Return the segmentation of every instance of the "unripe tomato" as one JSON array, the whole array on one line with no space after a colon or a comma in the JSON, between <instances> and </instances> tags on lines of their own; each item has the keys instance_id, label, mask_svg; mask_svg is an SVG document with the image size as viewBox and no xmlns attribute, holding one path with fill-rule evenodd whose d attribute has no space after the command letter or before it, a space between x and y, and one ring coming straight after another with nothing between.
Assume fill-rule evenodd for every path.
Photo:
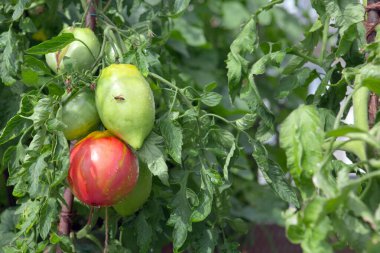
<instances>
[{"instance_id":1,"label":"unripe tomato","mask_svg":"<svg viewBox=\"0 0 380 253\"><path fill-rule=\"evenodd\" d=\"M151 191L152 185L152 175L150 171L145 164L139 163L140 167L139 168L139 176L137 184L133 190L124 198L117 204L113 206L116 211L123 216L128 216L134 213L143 206L143 205L149 197Z\"/></svg>"},{"instance_id":2,"label":"unripe tomato","mask_svg":"<svg viewBox=\"0 0 380 253\"><path fill-rule=\"evenodd\" d=\"M77 40L71 43L61 50L53 53L49 53L45 55L46 61L48 65L54 72L58 73L62 73L66 72L67 65L71 65L72 70L77 71L81 71L85 70L90 69L93 64L98 56L100 52L100 45L99 41L94 33L91 29L87 28L77 28L69 27L64 29L61 33L72 33Z\"/></svg>"},{"instance_id":3,"label":"unripe tomato","mask_svg":"<svg viewBox=\"0 0 380 253\"><path fill-rule=\"evenodd\" d=\"M106 128L134 148L137 149L141 147L145 139L152 129L154 124L155 110L153 94L148 83L142 75L134 65L126 64L113 64L108 67L103 69L97 83L95 94L96 105L101 121Z\"/></svg>"},{"instance_id":4,"label":"unripe tomato","mask_svg":"<svg viewBox=\"0 0 380 253\"><path fill-rule=\"evenodd\" d=\"M65 137L69 140L74 140L82 137L86 135L97 127L100 123L100 119L96 107L94 94L91 90L87 89L82 90L68 98L68 100L64 102L62 109L62 120L66 127L63 131Z\"/></svg>"},{"instance_id":5,"label":"unripe tomato","mask_svg":"<svg viewBox=\"0 0 380 253\"><path fill-rule=\"evenodd\" d=\"M104 50L104 59L107 65L112 65L110 64L118 63L118 61L117 61L119 56L115 49L116 49L117 45L111 45L110 43L106 43ZM129 52L131 46L129 42L125 41L124 40L124 45L128 53L128 50Z\"/></svg>"},{"instance_id":6,"label":"unripe tomato","mask_svg":"<svg viewBox=\"0 0 380 253\"><path fill-rule=\"evenodd\" d=\"M78 199L86 204L93 206L110 206L115 204L128 194L136 185L139 173L138 161L131 149L123 142L116 137L112 135L107 131L102 132L97 131L90 134L85 138L78 142L70 152L70 165L68 175L68 182L74 194Z\"/></svg>"},{"instance_id":7,"label":"unripe tomato","mask_svg":"<svg viewBox=\"0 0 380 253\"><path fill-rule=\"evenodd\" d=\"M108 43L105 46L104 50L105 52L104 59L107 65L112 65L110 64L116 63L117 57L117 53L111 45L112 44Z\"/></svg>"}]
</instances>

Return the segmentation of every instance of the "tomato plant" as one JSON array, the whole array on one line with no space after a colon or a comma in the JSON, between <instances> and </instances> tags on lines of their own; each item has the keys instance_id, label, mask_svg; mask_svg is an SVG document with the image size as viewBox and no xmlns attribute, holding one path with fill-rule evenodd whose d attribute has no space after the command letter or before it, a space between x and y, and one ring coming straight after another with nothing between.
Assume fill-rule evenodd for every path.
<instances>
[{"instance_id":1,"label":"tomato plant","mask_svg":"<svg viewBox=\"0 0 380 253\"><path fill-rule=\"evenodd\" d=\"M75 40L63 48L56 52L46 54L46 61L49 67L55 72L60 73L70 71L81 71L85 70L90 69L93 64L96 60L99 54L100 48L99 40L91 29L87 28L69 27L62 30L61 34L68 33L73 34Z\"/></svg>"},{"instance_id":2,"label":"tomato plant","mask_svg":"<svg viewBox=\"0 0 380 253\"><path fill-rule=\"evenodd\" d=\"M138 163L137 159L131 150L121 141L117 138L113 136L108 132L93 132L76 144L70 152L70 165L68 173L68 181L74 194L78 199L87 204L93 206L109 206L117 203L130 192L131 192L136 185L139 173Z\"/></svg>"},{"instance_id":3,"label":"tomato plant","mask_svg":"<svg viewBox=\"0 0 380 253\"><path fill-rule=\"evenodd\" d=\"M93 130L100 124L100 120L98 114L95 104L95 100L94 93L88 89L86 89L70 96L64 103L62 107L62 121L66 126L63 132L65 136L68 140L74 140L83 137L89 133Z\"/></svg>"},{"instance_id":4,"label":"tomato plant","mask_svg":"<svg viewBox=\"0 0 380 253\"><path fill-rule=\"evenodd\" d=\"M0 4L0 151L0 232L0 252L148 252L161 252L164 248L176 252L234 252L286 251L283 242L294 243L293 251L333 253L342 250L370 253L379 252L380 202L379 88L380 78L378 73L380 45L377 26L380 22L379 0L304 0L230 0L226 1L142 0L94 1L52 0L27 1L2 0ZM118 182L125 174L112 178L106 174L118 172L104 168L124 165L122 161L114 162L130 146L134 151L127 156L147 166L147 181L135 187ZM76 138L90 130L89 121L81 122L95 111L93 105L75 110L76 91L95 90L95 106L101 122L93 125L94 131L107 129L116 136L98 137L92 135L76 145L66 130L71 127ZM109 206L122 197L134 204L121 204L125 213L110 207L95 208L85 204ZM92 143L99 141L101 150L93 153L103 157L100 164L90 152ZM274 244L261 248L263 233ZM266 233L274 227L284 232L280 241L275 240L280 233ZM143 173L130 179L144 182ZM70 163L70 149L75 150L75 158ZM74 95L66 101L67 92ZM69 181L76 197L71 193Z\"/></svg>"},{"instance_id":5,"label":"tomato plant","mask_svg":"<svg viewBox=\"0 0 380 253\"><path fill-rule=\"evenodd\" d=\"M154 122L155 110L154 98L148 82L145 79L139 71L136 66L128 64L114 64L103 69L97 83L95 95L97 108L102 122L107 129L136 149L140 148L153 127Z\"/></svg>"},{"instance_id":6,"label":"tomato plant","mask_svg":"<svg viewBox=\"0 0 380 253\"><path fill-rule=\"evenodd\" d=\"M113 206L118 213L123 216L130 216L142 207L149 197L151 192L152 184L152 175L150 171L146 165L142 163L139 163L139 175L137 183L133 190L117 204Z\"/></svg>"}]
</instances>

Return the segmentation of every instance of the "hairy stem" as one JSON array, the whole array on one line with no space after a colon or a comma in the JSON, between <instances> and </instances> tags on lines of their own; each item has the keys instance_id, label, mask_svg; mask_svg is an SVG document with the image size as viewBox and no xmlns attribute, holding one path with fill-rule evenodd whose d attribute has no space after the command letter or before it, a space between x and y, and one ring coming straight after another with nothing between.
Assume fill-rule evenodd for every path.
<instances>
[{"instance_id":1,"label":"hairy stem","mask_svg":"<svg viewBox=\"0 0 380 253\"><path fill-rule=\"evenodd\" d=\"M108 253L108 243L109 239L108 218L108 207L106 207L105 210L105 236L104 249L103 253Z\"/></svg>"},{"instance_id":2,"label":"hairy stem","mask_svg":"<svg viewBox=\"0 0 380 253\"><path fill-rule=\"evenodd\" d=\"M89 29L94 30L96 26L96 9L95 5L97 5L98 1L99 0L87 0L87 3L89 7L88 11L86 15L86 27L91 28Z\"/></svg>"}]
</instances>

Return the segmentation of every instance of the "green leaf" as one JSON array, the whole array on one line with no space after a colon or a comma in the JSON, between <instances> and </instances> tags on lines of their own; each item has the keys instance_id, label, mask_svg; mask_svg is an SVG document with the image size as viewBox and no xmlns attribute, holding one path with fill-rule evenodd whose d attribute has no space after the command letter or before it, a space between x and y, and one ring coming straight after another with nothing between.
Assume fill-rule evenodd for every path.
<instances>
[{"instance_id":1,"label":"green leaf","mask_svg":"<svg viewBox=\"0 0 380 253\"><path fill-rule=\"evenodd\" d=\"M160 147L163 141L162 137L152 132L145 141L142 147L138 152L138 156L147 164L149 169L152 173L154 175L159 177L163 184L169 185L168 180L168 168L166 164L165 159Z\"/></svg>"},{"instance_id":2,"label":"green leaf","mask_svg":"<svg viewBox=\"0 0 380 253\"><path fill-rule=\"evenodd\" d=\"M163 120L159 124L161 132L162 135L165 140L166 146L167 146L169 155L173 158L173 160L179 164L181 164L183 139L182 132L182 130L178 122L171 120L170 116L163 118Z\"/></svg>"},{"instance_id":3,"label":"green leaf","mask_svg":"<svg viewBox=\"0 0 380 253\"><path fill-rule=\"evenodd\" d=\"M229 179L229 169L231 166L232 162L231 162L233 158L236 153L235 154L236 149L236 145L234 142L225 160L225 163L223 167L223 175L225 180L228 181Z\"/></svg>"},{"instance_id":4,"label":"green leaf","mask_svg":"<svg viewBox=\"0 0 380 253\"><path fill-rule=\"evenodd\" d=\"M363 67L360 70L359 82L363 85L367 87L372 91L378 93L376 94L380 94L380 65L368 64Z\"/></svg>"},{"instance_id":5,"label":"green leaf","mask_svg":"<svg viewBox=\"0 0 380 253\"><path fill-rule=\"evenodd\" d=\"M252 128L255 123L257 119L257 116L258 115L249 113L250 114L246 114L241 118L239 119L235 122L238 128L239 129L244 131L245 130Z\"/></svg>"},{"instance_id":6,"label":"green leaf","mask_svg":"<svg viewBox=\"0 0 380 253\"><path fill-rule=\"evenodd\" d=\"M7 32L3 32L0 36L0 50L1 54L0 63L0 75L2 82L6 85L12 85L16 82L15 78L19 69L19 65L22 61L22 50L20 47L20 42L11 28Z\"/></svg>"},{"instance_id":7,"label":"green leaf","mask_svg":"<svg viewBox=\"0 0 380 253\"><path fill-rule=\"evenodd\" d=\"M191 212L190 206L187 199L186 195L187 183L189 172L187 171L176 171L171 174L174 179L174 183L179 185L180 187L179 191L175 193L174 199L170 205L170 207L172 210L167 224L174 227L172 235L173 235L173 240L174 252L178 252L185 242L189 231L191 231L192 227L190 220Z\"/></svg>"},{"instance_id":8,"label":"green leaf","mask_svg":"<svg viewBox=\"0 0 380 253\"><path fill-rule=\"evenodd\" d=\"M202 94L200 100L201 98L201 102L208 106L213 107L219 104L223 97L223 96L215 92L207 92Z\"/></svg>"},{"instance_id":9,"label":"green leaf","mask_svg":"<svg viewBox=\"0 0 380 253\"><path fill-rule=\"evenodd\" d=\"M15 116L10 119L5 127L2 131L0 137L0 144L3 144L13 139L14 139L24 133L27 129L32 123L30 120L20 116L21 115L17 114Z\"/></svg>"},{"instance_id":10,"label":"green leaf","mask_svg":"<svg viewBox=\"0 0 380 253\"><path fill-rule=\"evenodd\" d=\"M14 9L14 13L12 14L12 18L14 21L20 18L23 13L25 8L26 8L26 6L29 2L29 0L19 0L16 5Z\"/></svg>"},{"instance_id":11,"label":"green leaf","mask_svg":"<svg viewBox=\"0 0 380 253\"><path fill-rule=\"evenodd\" d=\"M43 42L26 50L25 52L29 54L42 55L49 53L55 52L62 49L69 44L74 41L75 41L75 36L71 33L62 33L61 35L54 37L51 39Z\"/></svg>"},{"instance_id":12,"label":"green leaf","mask_svg":"<svg viewBox=\"0 0 380 253\"><path fill-rule=\"evenodd\" d=\"M177 16L184 12L190 3L190 0L173 0L175 1L171 1L170 8L170 16Z\"/></svg>"},{"instance_id":13,"label":"green leaf","mask_svg":"<svg viewBox=\"0 0 380 253\"><path fill-rule=\"evenodd\" d=\"M286 54L287 53L281 52L283 51L280 51L276 52L267 54L253 64L251 71L251 74L256 75L264 74L266 69L266 65L270 64L274 64L270 66L274 66L280 64L283 60Z\"/></svg>"},{"instance_id":14,"label":"green leaf","mask_svg":"<svg viewBox=\"0 0 380 253\"><path fill-rule=\"evenodd\" d=\"M28 118L32 120L33 120L35 129L42 126L49 118L50 114L52 110L53 104L52 98L48 97L47 97L40 99L37 104L34 108L34 110L33 114L29 117Z\"/></svg>"},{"instance_id":15,"label":"green leaf","mask_svg":"<svg viewBox=\"0 0 380 253\"><path fill-rule=\"evenodd\" d=\"M337 129L332 130L326 133L326 137L337 137L344 136L350 133L366 133L363 130L352 126L343 126Z\"/></svg>"},{"instance_id":16,"label":"green leaf","mask_svg":"<svg viewBox=\"0 0 380 253\"><path fill-rule=\"evenodd\" d=\"M143 75L146 76L148 75L149 71L149 65L147 59L147 57L143 52L141 48L139 48L136 52L136 54L135 55L138 68Z\"/></svg>"},{"instance_id":17,"label":"green leaf","mask_svg":"<svg viewBox=\"0 0 380 253\"><path fill-rule=\"evenodd\" d=\"M316 70L314 70L307 68L300 68L296 70L293 70L291 74L287 76L284 76L280 81L280 85L281 85L278 90L278 98L281 99L287 97L291 92L300 87L307 87L311 82L317 78L318 78L318 74Z\"/></svg>"},{"instance_id":18,"label":"green leaf","mask_svg":"<svg viewBox=\"0 0 380 253\"><path fill-rule=\"evenodd\" d=\"M139 247L139 252L140 252L144 253L149 251L150 249L150 245L152 241L152 237L153 233L151 225L148 223L146 218L143 212L140 212L137 217L136 223L137 239L137 244Z\"/></svg>"},{"instance_id":19,"label":"green leaf","mask_svg":"<svg viewBox=\"0 0 380 253\"><path fill-rule=\"evenodd\" d=\"M57 203L56 199L52 198L49 198L42 207L40 215L39 230L40 235L42 239L46 239L49 234L50 230L51 230L52 224L56 219L58 214L57 207Z\"/></svg>"},{"instance_id":20,"label":"green leaf","mask_svg":"<svg viewBox=\"0 0 380 253\"><path fill-rule=\"evenodd\" d=\"M301 106L291 113L282 124L280 130L280 145L285 150L287 157L287 164L291 174L297 185L301 190L304 197L309 196L312 194L314 187L311 178L318 169L318 165L322 162L323 158L322 145L324 141L324 133L321 124L321 120L317 110L314 106Z\"/></svg>"},{"instance_id":21,"label":"green leaf","mask_svg":"<svg viewBox=\"0 0 380 253\"><path fill-rule=\"evenodd\" d=\"M307 205L304 210L304 214L303 221L306 226L312 229L319 222L321 217L325 216L325 210L326 200L322 198L318 197L316 197L309 203Z\"/></svg>"},{"instance_id":22,"label":"green leaf","mask_svg":"<svg viewBox=\"0 0 380 253\"><path fill-rule=\"evenodd\" d=\"M251 53L255 50L256 44L256 23L254 19L251 19L244 27L243 29L237 37L232 43L230 47L230 52L228 55L226 60L228 73L227 73L229 88L229 94L232 102L240 91L240 82L242 78L242 74L246 71L248 65L248 61L243 57L247 53Z\"/></svg>"},{"instance_id":23,"label":"green leaf","mask_svg":"<svg viewBox=\"0 0 380 253\"><path fill-rule=\"evenodd\" d=\"M207 42L204 33L203 29L185 21L185 19L181 18L177 19L174 24L174 31L177 31L186 43L190 46L195 47L199 47L205 45Z\"/></svg>"},{"instance_id":24,"label":"green leaf","mask_svg":"<svg viewBox=\"0 0 380 253\"><path fill-rule=\"evenodd\" d=\"M15 214L20 214L20 218L17 227L19 230L19 234L27 233L34 226L37 221L38 223L38 216L40 208L40 204L39 201L35 200L30 200L29 198L29 200L23 203L17 210Z\"/></svg>"},{"instance_id":25,"label":"green leaf","mask_svg":"<svg viewBox=\"0 0 380 253\"><path fill-rule=\"evenodd\" d=\"M297 207L301 207L295 190L290 184L285 177L285 173L281 170L280 166L268 158L269 156L268 152L262 144L256 141L251 139L250 141L252 145L253 149L252 155L256 162L266 181L269 185L280 198L289 203Z\"/></svg>"},{"instance_id":26,"label":"green leaf","mask_svg":"<svg viewBox=\"0 0 380 253\"><path fill-rule=\"evenodd\" d=\"M194 222L198 222L202 221L207 218L207 216L211 213L213 201L213 188L208 174L207 173L205 168L201 168L201 190L199 199L200 201L200 205L196 207L196 209L192 211L191 217L191 221Z\"/></svg>"},{"instance_id":27,"label":"green leaf","mask_svg":"<svg viewBox=\"0 0 380 253\"><path fill-rule=\"evenodd\" d=\"M20 20L22 21L19 24L20 29L21 29L26 33L33 33L37 32L37 29L30 17L24 17Z\"/></svg>"},{"instance_id":28,"label":"green leaf","mask_svg":"<svg viewBox=\"0 0 380 253\"><path fill-rule=\"evenodd\" d=\"M272 113L268 109L264 103L258 91L255 83L253 79L253 75L254 74L250 73L249 83L245 86L241 93L241 97L247 104L250 110L250 114L257 114L261 120L258 128L256 134L256 138L260 141L266 141L272 137L274 133L274 117Z\"/></svg>"},{"instance_id":29,"label":"green leaf","mask_svg":"<svg viewBox=\"0 0 380 253\"><path fill-rule=\"evenodd\" d=\"M334 19L336 26L340 28L339 31L340 35L343 36L350 26L354 24L363 22L364 18L364 10L363 5L358 2L346 1L337 1L323 0L326 6L326 10L330 17Z\"/></svg>"},{"instance_id":30,"label":"green leaf","mask_svg":"<svg viewBox=\"0 0 380 253\"><path fill-rule=\"evenodd\" d=\"M349 196L347 204L348 208L350 208L357 217L362 217L363 221L371 225L372 228L375 229L378 227L374 216L371 211L368 207L359 197L352 193Z\"/></svg>"},{"instance_id":31,"label":"green leaf","mask_svg":"<svg viewBox=\"0 0 380 253\"><path fill-rule=\"evenodd\" d=\"M37 160L30 165L29 170L30 182L29 193L32 197L36 197L37 194L40 189L40 177L43 173L44 169L48 168L47 167L47 164L45 160L50 154L50 152L45 152L38 157Z\"/></svg>"},{"instance_id":32,"label":"green leaf","mask_svg":"<svg viewBox=\"0 0 380 253\"><path fill-rule=\"evenodd\" d=\"M219 145L222 148L226 150L230 150L231 146L233 146L235 143L235 138L232 133L225 129L217 127L213 127L215 128L210 129L211 138L215 141L215 143Z\"/></svg>"},{"instance_id":33,"label":"green leaf","mask_svg":"<svg viewBox=\"0 0 380 253\"><path fill-rule=\"evenodd\" d=\"M315 229L306 230L305 233L305 238L301 245L303 252L308 253L332 253L334 252L332 247L328 242L328 236L330 232L332 229L332 227L330 219L326 216L313 228Z\"/></svg>"},{"instance_id":34,"label":"green leaf","mask_svg":"<svg viewBox=\"0 0 380 253\"><path fill-rule=\"evenodd\" d=\"M41 74L51 75L51 72L44 62L31 55L25 55L24 58L24 65L29 67L29 68L34 70L38 72Z\"/></svg>"},{"instance_id":35,"label":"green leaf","mask_svg":"<svg viewBox=\"0 0 380 253\"><path fill-rule=\"evenodd\" d=\"M195 252L210 253L211 253L215 252L215 248L218 244L218 232L216 229L212 228L203 228L200 232L200 233L196 235L196 239L193 243Z\"/></svg>"}]
</instances>

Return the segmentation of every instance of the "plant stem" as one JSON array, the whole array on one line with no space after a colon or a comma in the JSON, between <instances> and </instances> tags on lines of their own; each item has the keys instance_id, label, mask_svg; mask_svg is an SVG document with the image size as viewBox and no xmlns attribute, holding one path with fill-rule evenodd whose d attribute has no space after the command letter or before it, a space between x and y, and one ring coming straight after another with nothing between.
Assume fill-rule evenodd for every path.
<instances>
[{"instance_id":1,"label":"plant stem","mask_svg":"<svg viewBox=\"0 0 380 253\"><path fill-rule=\"evenodd\" d=\"M355 90L352 93L347 96L342 105L335 120L334 124L333 129L337 129L339 126L343 115L345 110L347 109L349 102L352 98L354 96ZM330 159L331 154L332 155L335 139L336 141L336 138L332 138L329 144L329 148L328 148L323 161L320 167L321 168L323 169L326 165Z\"/></svg>"},{"instance_id":2,"label":"plant stem","mask_svg":"<svg viewBox=\"0 0 380 253\"><path fill-rule=\"evenodd\" d=\"M357 86L354 92L353 98L354 120L354 124L356 127L365 131L368 131L369 128L368 123L368 104L369 92L368 88L364 87L359 87ZM358 141L356 145L357 145L358 150L357 152L361 154L361 158L362 156L366 161L367 157L366 150L366 146L364 142L360 141Z\"/></svg>"},{"instance_id":3,"label":"plant stem","mask_svg":"<svg viewBox=\"0 0 380 253\"><path fill-rule=\"evenodd\" d=\"M108 253L108 242L109 238L108 223L108 207L106 207L105 210L105 236L104 249L103 253Z\"/></svg>"},{"instance_id":4,"label":"plant stem","mask_svg":"<svg viewBox=\"0 0 380 253\"><path fill-rule=\"evenodd\" d=\"M373 178L373 177L377 177L380 176L380 170L375 171L370 173L368 173L357 179L351 181L344 186L344 188L349 188L355 186Z\"/></svg>"},{"instance_id":5,"label":"plant stem","mask_svg":"<svg viewBox=\"0 0 380 253\"><path fill-rule=\"evenodd\" d=\"M58 232L60 235L64 235L68 236L70 234L71 228L71 219L72 211L73 195L71 192L70 188L66 188L63 196L66 203L63 203L60 215L60 220L58 228ZM60 253L64 252L60 249L59 245L56 250L56 253Z\"/></svg>"},{"instance_id":6,"label":"plant stem","mask_svg":"<svg viewBox=\"0 0 380 253\"><path fill-rule=\"evenodd\" d=\"M165 84L172 88L179 93L180 93L184 100L186 104L189 108L193 108L194 107L191 102L181 90L175 85L169 81L165 79L159 75L155 74L156 73L149 72L148 76L149 75Z\"/></svg>"},{"instance_id":7,"label":"plant stem","mask_svg":"<svg viewBox=\"0 0 380 253\"><path fill-rule=\"evenodd\" d=\"M106 12L110 5L112 1L113 0L108 0L103 9L103 12Z\"/></svg>"},{"instance_id":8,"label":"plant stem","mask_svg":"<svg viewBox=\"0 0 380 253\"><path fill-rule=\"evenodd\" d=\"M305 54L295 49L292 49L287 53L292 54L298 56L306 60L319 66L320 66L320 61L317 59L311 56Z\"/></svg>"},{"instance_id":9,"label":"plant stem","mask_svg":"<svg viewBox=\"0 0 380 253\"><path fill-rule=\"evenodd\" d=\"M106 35L110 42L112 47L113 47L119 57L120 61L123 62L123 56L125 52L123 52L122 43L123 45L122 41L120 41L119 37L115 36L114 31L113 33L112 28L113 27L109 26L110 29L107 31ZM106 31L108 29L105 29L105 33Z\"/></svg>"},{"instance_id":10,"label":"plant stem","mask_svg":"<svg viewBox=\"0 0 380 253\"><path fill-rule=\"evenodd\" d=\"M66 188L64 194L64 198L66 202L62 206L61 217L58 230L60 234L67 235L69 235L70 231L71 221L71 216L73 199L73 195L70 189L71 188Z\"/></svg>"},{"instance_id":11,"label":"plant stem","mask_svg":"<svg viewBox=\"0 0 380 253\"><path fill-rule=\"evenodd\" d=\"M324 25L323 35L322 42L321 53L319 58L319 62L322 63L325 58L327 45L328 39L329 30L330 24L330 18L326 18Z\"/></svg>"},{"instance_id":12,"label":"plant stem","mask_svg":"<svg viewBox=\"0 0 380 253\"><path fill-rule=\"evenodd\" d=\"M94 30L96 26L96 9L95 5L97 5L98 1L99 0L87 0L87 3L89 7L88 13L86 15L86 27L91 28L89 29Z\"/></svg>"}]
</instances>

